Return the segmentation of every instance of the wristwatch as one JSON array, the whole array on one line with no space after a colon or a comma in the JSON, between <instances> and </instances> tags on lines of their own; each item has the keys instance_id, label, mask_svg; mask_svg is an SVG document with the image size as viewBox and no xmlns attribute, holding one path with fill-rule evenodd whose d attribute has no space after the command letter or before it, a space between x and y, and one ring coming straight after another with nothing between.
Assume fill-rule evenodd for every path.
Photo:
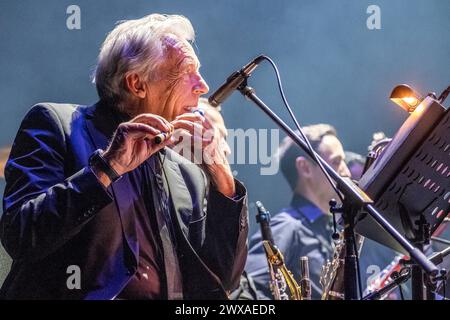
<instances>
[{"instance_id":1,"label":"wristwatch","mask_svg":"<svg viewBox=\"0 0 450 320\"><path fill-rule=\"evenodd\" d=\"M106 174L112 183L120 179L121 177L110 165L106 159L103 156L104 151L101 149L97 149L90 157L88 162L90 167L95 167L99 168L102 172Z\"/></svg>"}]
</instances>

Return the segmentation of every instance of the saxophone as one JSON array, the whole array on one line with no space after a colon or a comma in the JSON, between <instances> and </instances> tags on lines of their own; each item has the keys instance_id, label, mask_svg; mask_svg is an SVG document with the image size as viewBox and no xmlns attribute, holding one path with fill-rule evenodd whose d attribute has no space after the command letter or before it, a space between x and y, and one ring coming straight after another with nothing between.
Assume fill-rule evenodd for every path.
<instances>
[{"instance_id":1,"label":"saxophone","mask_svg":"<svg viewBox=\"0 0 450 320\"><path fill-rule=\"evenodd\" d=\"M271 283L271 290L273 286L276 292L272 291L276 300L277 298L287 300L286 297L287 297L291 300L303 300L302 291L291 272L286 267L284 262L284 258L282 254L278 248L267 240L263 240L263 245L266 252L267 257L269 265L269 269L275 272L275 277L277 274L281 275L282 280L277 283ZM286 291L287 287L289 290L290 296L287 295ZM277 287L279 289L277 293L276 291Z\"/></svg>"},{"instance_id":2,"label":"saxophone","mask_svg":"<svg viewBox=\"0 0 450 320\"><path fill-rule=\"evenodd\" d=\"M343 232L341 232L338 242L335 247L333 257L333 259L326 262L322 268L320 279L320 283L323 289L322 300L345 300L344 291L344 265L346 252L345 247L345 243L343 239ZM364 237L355 233L355 241L358 255L364 241Z\"/></svg>"},{"instance_id":3,"label":"saxophone","mask_svg":"<svg viewBox=\"0 0 450 320\"><path fill-rule=\"evenodd\" d=\"M289 300L289 296L287 293L287 285L280 270L274 270L273 266L269 264L269 268L270 278L269 286L272 294L275 300Z\"/></svg>"},{"instance_id":4,"label":"saxophone","mask_svg":"<svg viewBox=\"0 0 450 320\"><path fill-rule=\"evenodd\" d=\"M301 300L303 299L301 287L298 284L292 274L287 268L284 262L284 258L279 249L275 246L269 222L270 222L270 214L264 207L260 201L256 201L256 205L258 212L256 219L260 225L261 229L263 247L265 251L269 269L270 280L269 285L270 289L275 300ZM308 294L307 289L304 294ZM286 292L289 291L290 295Z\"/></svg>"}]
</instances>

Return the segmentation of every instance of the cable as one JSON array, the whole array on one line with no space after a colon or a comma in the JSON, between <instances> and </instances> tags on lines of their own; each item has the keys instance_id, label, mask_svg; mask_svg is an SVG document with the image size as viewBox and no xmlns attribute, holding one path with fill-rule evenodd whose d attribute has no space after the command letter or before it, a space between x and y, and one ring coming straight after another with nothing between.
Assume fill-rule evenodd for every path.
<instances>
[{"instance_id":1,"label":"cable","mask_svg":"<svg viewBox=\"0 0 450 320\"><path fill-rule=\"evenodd\" d=\"M277 67L275 63L272 59L264 55L259 56L266 60L270 63L274 70L276 75L278 86L283 102L287 109L290 115L308 148L314 160L319 166L321 170L324 174L327 180L343 204L344 199L341 193L337 187L319 159L309 140L304 133L293 112L285 96L282 84L280 75ZM362 288L360 270L358 252L356 247L356 243L354 233L352 234L354 247L356 256L357 272L358 276L359 294L362 299ZM334 231L336 234L336 223L335 212L332 210Z\"/></svg>"},{"instance_id":2,"label":"cable","mask_svg":"<svg viewBox=\"0 0 450 320\"><path fill-rule=\"evenodd\" d=\"M281 81L280 76L278 69L276 65L272 60L272 59L265 55L261 55L261 57L269 62L272 66L276 74L279 90L282 97L284 103L288 111L303 139L312 155L314 160L319 166L321 170L325 175L328 181L342 202L344 201L343 197L337 187L332 180L332 179L319 160L316 153L310 143L294 115L292 110L285 96Z\"/></svg>"}]
</instances>

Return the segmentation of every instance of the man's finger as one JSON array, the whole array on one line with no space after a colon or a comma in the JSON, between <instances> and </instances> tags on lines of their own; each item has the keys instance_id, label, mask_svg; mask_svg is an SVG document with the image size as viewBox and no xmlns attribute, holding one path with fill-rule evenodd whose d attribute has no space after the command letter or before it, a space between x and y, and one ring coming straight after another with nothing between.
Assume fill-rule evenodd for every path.
<instances>
[{"instance_id":1,"label":"man's finger","mask_svg":"<svg viewBox=\"0 0 450 320\"><path fill-rule=\"evenodd\" d=\"M146 136L153 137L161 133L161 131L149 125L142 123L127 123L124 128L123 130L126 130L126 132L133 136L137 137L141 137Z\"/></svg>"},{"instance_id":2,"label":"man's finger","mask_svg":"<svg viewBox=\"0 0 450 320\"><path fill-rule=\"evenodd\" d=\"M204 122L205 118L205 117L197 113L185 113L176 117L175 120L185 120L197 122Z\"/></svg>"},{"instance_id":3,"label":"man's finger","mask_svg":"<svg viewBox=\"0 0 450 320\"><path fill-rule=\"evenodd\" d=\"M208 118L198 113L186 113L176 117L175 120L184 120L201 123L204 128L209 129L213 127L211 123L208 119Z\"/></svg>"},{"instance_id":4,"label":"man's finger","mask_svg":"<svg viewBox=\"0 0 450 320\"><path fill-rule=\"evenodd\" d=\"M163 118L162 117L151 114L142 114L137 116L130 121L132 123L144 123L148 125L156 128L160 130L165 132L169 132L173 131L173 127L172 126L168 121Z\"/></svg>"},{"instance_id":5,"label":"man's finger","mask_svg":"<svg viewBox=\"0 0 450 320\"><path fill-rule=\"evenodd\" d=\"M186 133L175 137L174 138L174 144L177 145L180 143L189 143L190 146L195 147L199 147L203 148L208 145L209 145L214 141L197 135L193 135L188 132L184 132Z\"/></svg>"},{"instance_id":6,"label":"man's finger","mask_svg":"<svg viewBox=\"0 0 450 320\"><path fill-rule=\"evenodd\" d=\"M204 130L204 127L200 124L193 122L185 120L175 120L171 123L174 127L174 129L184 129L191 133L192 134L202 134Z\"/></svg>"}]
</instances>

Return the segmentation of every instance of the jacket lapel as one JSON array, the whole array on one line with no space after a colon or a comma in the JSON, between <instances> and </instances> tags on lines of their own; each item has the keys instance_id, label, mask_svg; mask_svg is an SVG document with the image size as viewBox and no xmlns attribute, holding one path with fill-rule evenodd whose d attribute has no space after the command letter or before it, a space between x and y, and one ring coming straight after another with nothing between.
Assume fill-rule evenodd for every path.
<instances>
[{"instance_id":1,"label":"jacket lapel","mask_svg":"<svg viewBox=\"0 0 450 320\"><path fill-rule=\"evenodd\" d=\"M186 289L188 294L185 298L190 299L194 298L209 299L226 299L227 296L219 278L213 273L200 257L197 252L200 248L196 244L191 242L189 236L189 220L192 218L193 208L192 198L182 174L178 163L172 159L173 151L166 148L166 156L161 158L163 164L164 176L164 186L169 194L175 214L175 223L177 228L181 229L179 240L183 242L179 244L182 251L181 259L184 261L183 275L183 279L189 278L189 283L194 283L194 285L186 285ZM190 217L186 224L183 220L182 216ZM199 297L198 293L204 293Z\"/></svg>"},{"instance_id":2,"label":"jacket lapel","mask_svg":"<svg viewBox=\"0 0 450 320\"><path fill-rule=\"evenodd\" d=\"M163 164L165 187L167 194L170 194L170 198L171 204L174 209L176 220L176 222L180 227L184 236L187 240L189 230L188 227L189 220L191 216L193 207L190 193L186 185L178 164L171 160L169 156L166 156L161 159ZM167 153L172 151L166 150Z\"/></svg>"},{"instance_id":3,"label":"jacket lapel","mask_svg":"<svg viewBox=\"0 0 450 320\"><path fill-rule=\"evenodd\" d=\"M127 197L129 196L130 192L129 188L130 182L127 174L117 181L110 186L112 192L114 196L115 205L119 215L122 226L122 230L129 247L133 253L136 265L138 260L138 245L135 221L133 214L128 205ZM98 103L87 108L86 115L86 125L93 144L98 149L106 150L106 149L115 130L120 121L108 110L107 106L101 105Z\"/></svg>"}]
</instances>

